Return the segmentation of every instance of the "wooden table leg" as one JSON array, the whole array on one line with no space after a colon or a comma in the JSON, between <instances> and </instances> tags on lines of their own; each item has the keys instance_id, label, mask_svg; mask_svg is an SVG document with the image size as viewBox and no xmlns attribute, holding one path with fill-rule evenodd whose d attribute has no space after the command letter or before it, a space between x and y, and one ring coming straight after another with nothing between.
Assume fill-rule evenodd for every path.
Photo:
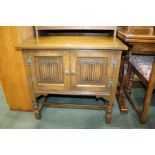
<instances>
[{"instance_id":1,"label":"wooden table leg","mask_svg":"<svg viewBox=\"0 0 155 155\"><path fill-rule=\"evenodd\" d=\"M108 105L106 107L106 113L105 122L108 124L110 124L112 120L112 107L114 106L108 103Z\"/></svg>"}]
</instances>

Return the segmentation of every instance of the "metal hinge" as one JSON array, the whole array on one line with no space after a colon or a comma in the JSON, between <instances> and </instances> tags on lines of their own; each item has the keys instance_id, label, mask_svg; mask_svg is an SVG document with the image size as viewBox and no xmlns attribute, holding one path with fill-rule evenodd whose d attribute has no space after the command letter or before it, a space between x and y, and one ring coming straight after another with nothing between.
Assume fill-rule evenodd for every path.
<instances>
[{"instance_id":1,"label":"metal hinge","mask_svg":"<svg viewBox=\"0 0 155 155\"><path fill-rule=\"evenodd\" d=\"M118 59L112 58L111 63L111 67L116 68L118 63Z\"/></svg>"},{"instance_id":2,"label":"metal hinge","mask_svg":"<svg viewBox=\"0 0 155 155\"><path fill-rule=\"evenodd\" d=\"M27 57L26 60L27 65L32 65L32 59L29 57Z\"/></svg>"},{"instance_id":3,"label":"metal hinge","mask_svg":"<svg viewBox=\"0 0 155 155\"><path fill-rule=\"evenodd\" d=\"M108 82L108 88L110 88L114 87L115 82L114 79L109 79Z\"/></svg>"}]
</instances>

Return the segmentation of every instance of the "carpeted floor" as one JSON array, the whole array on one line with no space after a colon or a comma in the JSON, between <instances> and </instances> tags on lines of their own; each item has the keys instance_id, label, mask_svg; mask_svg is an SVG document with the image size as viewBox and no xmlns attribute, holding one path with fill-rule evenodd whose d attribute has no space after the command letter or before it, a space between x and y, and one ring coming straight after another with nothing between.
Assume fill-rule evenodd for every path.
<instances>
[{"instance_id":1,"label":"carpeted floor","mask_svg":"<svg viewBox=\"0 0 155 155\"><path fill-rule=\"evenodd\" d=\"M10 111L7 105L3 94L2 89L0 89L0 128L5 128L10 129L14 128L19 129L27 128L28 129L43 129L41 128L48 129L105 129L117 129L121 128L125 129L134 128L155 128L155 93L153 94L153 98L151 102L151 106L149 114L147 123L145 124L140 124L138 120L138 117L136 113L130 105L128 102L129 111L128 114L120 114L120 112L118 107L117 100L116 103L113 109L113 119L111 124L105 124L104 120L105 112L102 110L95 110L79 109L75 109L53 108L47 108L43 110L42 115L42 119L40 120L36 120L32 112L26 112ZM55 100L62 102L63 101L69 103L67 102L76 103L82 103L91 102L89 103L94 104L101 103L94 99L90 99L86 98L79 99L73 98L56 97L52 99ZM142 89L137 88L133 90L134 97L135 96L136 96L136 100L140 102L141 102L144 94L144 90Z\"/></svg>"}]
</instances>

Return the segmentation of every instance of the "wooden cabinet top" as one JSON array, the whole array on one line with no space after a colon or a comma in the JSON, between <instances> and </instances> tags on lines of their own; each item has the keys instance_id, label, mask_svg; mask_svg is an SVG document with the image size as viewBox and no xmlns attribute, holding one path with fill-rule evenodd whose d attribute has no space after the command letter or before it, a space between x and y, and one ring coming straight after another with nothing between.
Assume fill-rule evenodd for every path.
<instances>
[{"instance_id":1,"label":"wooden cabinet top","mask_svg":"<svg viewBox=\"0 0 155 155\"><path fill-rule=\"evenodd\" d=\"M35 26L35 29L40 30L116 30L117 27L115 26Z\"/></svg>"},{"instance_id":2,"label":"wooden cabinet top","mask_svg":"<svg viewBox=\"0 0 155 155\"><path fill-rule=\"evenodd\" d=\"M121 50L126 50L129 48L117 38L112 37L94 36L51 36L49 37L43 37L35 38L27 40L17 47L17 48L26 49L96 49Z\"/></svg>"}]
</instances>

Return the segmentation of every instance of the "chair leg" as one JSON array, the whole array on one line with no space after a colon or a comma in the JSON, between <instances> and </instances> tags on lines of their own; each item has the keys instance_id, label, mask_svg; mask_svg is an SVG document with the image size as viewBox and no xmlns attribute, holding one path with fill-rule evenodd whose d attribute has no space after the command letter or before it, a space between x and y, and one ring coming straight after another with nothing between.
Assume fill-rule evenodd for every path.
<instances>
[{"instance_id":1,"label":"chair leg","mask_svg":"<svg viewBox=\"0 0 155 155\"><path fill-rule=\"evenodd\" d=\"M127 75L128 77L127 87L125 88L125 92L127 97L130 102L130 103L139 115L140 115L141 111L137 105L137 103L132 99L131 94L132 84L134 75L135 75L133 71L132 72L132 68L130 64L129 63Z\"/></svg>"},{"instance_id":2,"label":"chair leg","mask_svg":"<svg viewBox=\"0 0 155 155\"><path fill-rule=\"evenodd\" d=\"M152 96L153 90L155 87L155 75L154 77L155 73L155 58L153 64L153 65L149 81L146 92L144 102L142 111L140 117L140 121L141 123L145 123L146 121L147 114L149 110L151 100Z\"/></svg>"},{"instance_id":3,"label":"chair leg","mask_svg":"<svg viewBox=\"0 0 155 155\"><path fill-rule=\"evenodd\" d=\"M140 121L141 123L145 123L146 121L147 116L149 109L151 101L151 99L153 91L153 86L150 84L152 83L150 83L146 91L144 102L141 114L140 115Z\"/></svg>"},{"instance_id":4,"label":"chair leg","mask_svg":"<svg viewBox=\"0 0 155 155\"><path fill-rule=\"evenodd\" d=\"M142 110L138 108L138 105L137 107L136 102L134 102L131 98L131 88L132 76L134 75L132 75L134 71L132 71L132 67L130 68L129 69L129 80L130 78L127 89L126 90L127 97L129 98L130 102L136 110L138 113L140 117L140 121L141 123L145 123L146 121L147 116L149 109L152 96L153 90L155 87L155 75L154 77L155 73L155 58L152 66L152 69L149 80L147 84L147 89L145 94L145 98L143 104Z\"/></svg>"},{"instance_id":5,"label":"chair leg","mask_svg":"<svg viewBox=\"0 0 155 155\"><path fill-rule=\"evenodd\" d=\"M127 78L128 78L127 87L124 89L126 89L125 92L129 95L131 95L132 82L134 74L131 68L131 65L128 65Z\"/></svg>"}]
</instances>

